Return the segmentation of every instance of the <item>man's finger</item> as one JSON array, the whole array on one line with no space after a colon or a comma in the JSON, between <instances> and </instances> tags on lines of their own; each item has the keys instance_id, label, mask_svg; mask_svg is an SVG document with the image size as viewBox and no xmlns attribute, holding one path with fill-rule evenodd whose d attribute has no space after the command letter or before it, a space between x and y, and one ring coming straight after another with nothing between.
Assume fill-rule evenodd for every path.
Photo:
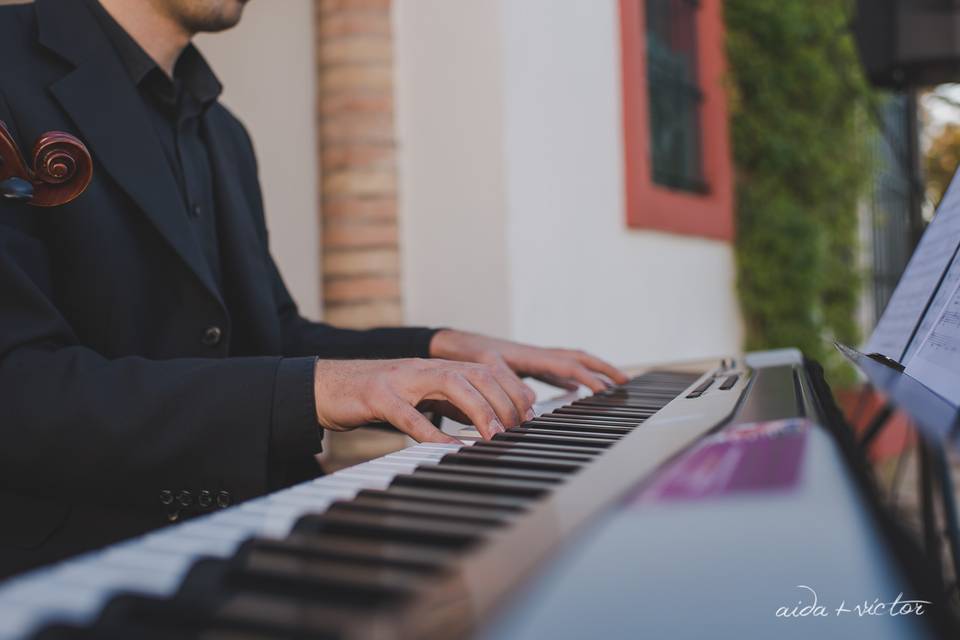
<instances>
[{"instance_id":1,"label":"man's finger","mask_svg":"<svg viewBox=\"0 0 960 640\"><path fill-rule=\"evenodd\" d=\"M588 353L577 352L576 358L587 368L595 372L599 372L608 377L617 384L626 384L629 380L629 376L618 368L607 362Z\"/></svg>"},{"instance_id":2,"label":"man's finger","mask_svg":"<svg viewBox=\"0 0 960 640\"><path fill-rule=\"evenodd\" d=\"M571 377L582 385L586 386L596 393L607 389L609 384L598 376L592 373L586 368L582 366L575 366L571 372Z\"/></svg>"},{"instance_id":3,"label":"man's finger","mask_svg":"<svg viewBox=\"0 0 960 640\"><path fill-rule=\"evenodd\" d=\"M462 444L459 440L443 433L433 425L418 411L412 406L397 396L394 401L390 402L384 413L387 421L399 430L405 433L418 442L432 442L454 444Z\"/></svg>"},{"instance_id":4,"label":"man's finger","mask_svg":"<svg viewBox=\"0 0 960 640\"><path fill-rule=\"evenodd\" d=\"M570 391L575 391L579 388L579 384L572 380L549 374L539 374L532 377L547 384Z\"/></svg>"},{"instance_id":5,"label":"man's finger","mask_svg":"<svg viewBox=\"0 0 960 640\"><path fill-rule=\"evenodd\" d=\"M471 424L470 419L461 411L449 402L444 400L428 400L421 403L417 406L417 410L432 412L455 421L461 424L466 425Z\"/></svg>"},{"instance_id":6,"label":"man's finger","mask_svg":"<svg viewBox=\"0 0 960 640\"><path fill-rule=\"evenodd\" d=\"M490 371L484 367L475 367L467 370L465 374L466 379L479 391L494 409L502 424L509 426L515 426L521 423L523 415L514 404L513 400L501 384L500 380Z\"/></svg>"},{"instance_id":7,"label":"man's finger","mask_svg":"<svg viewBox=\"0 0 960 640\"><path fill-rule=\"evenodd\" d=\"M495 367L494 372L500 385L508 395L513 403L520 417L521 421L532 419L533 415L532 407L536 399L536 393L527 385L505 364Z\"/></svg>"},{"instance_id":8,"label":"man's finger","mask_svg":"<svg viewBox=\"0 0 960 640\"><path fill-rule=\"evenodd\" d=\"M443 372L439 372L437 390L442 396L470 418L470 420L485 439L490 439L495 435L502 433L505 429L496 412L484 396L464 377L458 373L452 373L448 370Z\"/></svg>"}]
</instances>

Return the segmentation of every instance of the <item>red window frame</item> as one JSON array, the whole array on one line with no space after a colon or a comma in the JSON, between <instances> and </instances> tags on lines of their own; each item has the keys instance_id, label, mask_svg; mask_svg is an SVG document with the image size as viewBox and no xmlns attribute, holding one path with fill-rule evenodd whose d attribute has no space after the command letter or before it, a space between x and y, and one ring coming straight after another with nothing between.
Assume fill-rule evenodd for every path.
<instances>
[{"instance_id":1,"label":"red window frame","mask_svg":"<svg viewBox=\"0 0 960 640\"><path fill-rule=\"evenodd\" d=\"M700 114L703 175L708 189L702 194L671 189L653 182L650 149L650 128L647 80L646 40L644 0L620 0L623 116L627 226L631 228L657 230L679 234L705 237L728 241L734 237L733 172L729 140L728 113L724 83L726 68L721 0L703 0L697 13L698 63L698 78L703 97Z\"/></svg>"}]
</instances>

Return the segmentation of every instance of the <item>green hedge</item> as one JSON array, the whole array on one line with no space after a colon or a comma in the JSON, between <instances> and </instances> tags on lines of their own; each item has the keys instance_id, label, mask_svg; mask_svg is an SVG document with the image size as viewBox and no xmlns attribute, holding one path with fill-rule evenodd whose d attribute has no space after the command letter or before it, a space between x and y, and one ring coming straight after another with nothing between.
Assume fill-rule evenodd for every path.
<instances>
[{"instance_id":1,"label":"green hedge","mask_svg":"<svg viewBox=\"0 0 960 640\"><path fill-rule=\"evenodd\" d=\"M831 345L834 339L855 345L860 339L856 318L860 282L857 266L857 204L868 183L866 108L871 96L860 69L855 47L848 31L850 4L841 0L728 0L724 1L732 113L731 132L736 173L737 217L736 257L739 296L747 332L747 350L795 346L822 362L834 384L849 384L851 376Z\"/></svg>"}]
</instances>

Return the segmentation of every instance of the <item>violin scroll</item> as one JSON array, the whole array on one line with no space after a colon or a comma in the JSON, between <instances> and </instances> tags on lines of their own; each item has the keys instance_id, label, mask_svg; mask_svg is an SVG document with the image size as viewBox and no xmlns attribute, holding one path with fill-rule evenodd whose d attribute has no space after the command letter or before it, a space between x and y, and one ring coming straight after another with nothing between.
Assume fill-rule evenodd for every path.
<instances>
[{"instance_id":1,"label":"violin scroll","mask_svg":"<svg viewBox=\"0 0 960 640\"><path fill-rule=\"evenodd\" d=\"M0 120L0 197L24 201L33 206L48 207L63 205L75 199L86 189L92 177L93 165L89 151L78 138L63 132L49 132L42 135L34 145L32 156L32 168L28 166L5 124Z\"/></svg>"}]
</instances>

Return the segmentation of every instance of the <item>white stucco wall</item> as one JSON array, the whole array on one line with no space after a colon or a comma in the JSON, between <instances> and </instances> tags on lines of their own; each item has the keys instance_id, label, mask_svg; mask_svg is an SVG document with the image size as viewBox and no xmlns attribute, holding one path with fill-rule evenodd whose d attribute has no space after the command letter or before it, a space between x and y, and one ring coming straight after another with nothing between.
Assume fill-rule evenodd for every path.
<instances>
[{"instance_id":1,"label":"white stucco wall","mask_svg":"<svg viewBox=\"0 0 960 640\"><path fill-rule=\"evenodd\" d=\"M224 85L223 102L243 121L251 135L257 152L272 251L287 284L305 316L316 318L320 315L319 251L316 130L312 0L284 0L280 2L249 2L240 25L228 32L199 35L196 42Z\"/></svg>"},{"instance_id":2,"label":"white stucco wall","mask_svg":"<svg viewBox=\"0 0 960 640\"><path fill-rule=\"evenodd\" d=\"M499 2L482 0L402 0L395 3L395 71L399 152L401 250L405 317L408 323L455 327L508 335L511 330L504 168L501 55Z\"/></svg>"},{"instance_id":3,"label":"white stucco wall","mask_svg":"<svg viewBox=\"0 0 960 640\"><path fill-rule=\"evenodd\" d=\"M536 343L583 346L621 363L655 362L729 353L739 350L742 331L736 302L732 249L727 243L628 229L625 225L617 1L613 0L397 0L399 132L404 149L401 159L403 261L408 319L413 322L467 326ZM442 247L439 252L424 251L424 247Z\"/></svg>"}]
</instances>

